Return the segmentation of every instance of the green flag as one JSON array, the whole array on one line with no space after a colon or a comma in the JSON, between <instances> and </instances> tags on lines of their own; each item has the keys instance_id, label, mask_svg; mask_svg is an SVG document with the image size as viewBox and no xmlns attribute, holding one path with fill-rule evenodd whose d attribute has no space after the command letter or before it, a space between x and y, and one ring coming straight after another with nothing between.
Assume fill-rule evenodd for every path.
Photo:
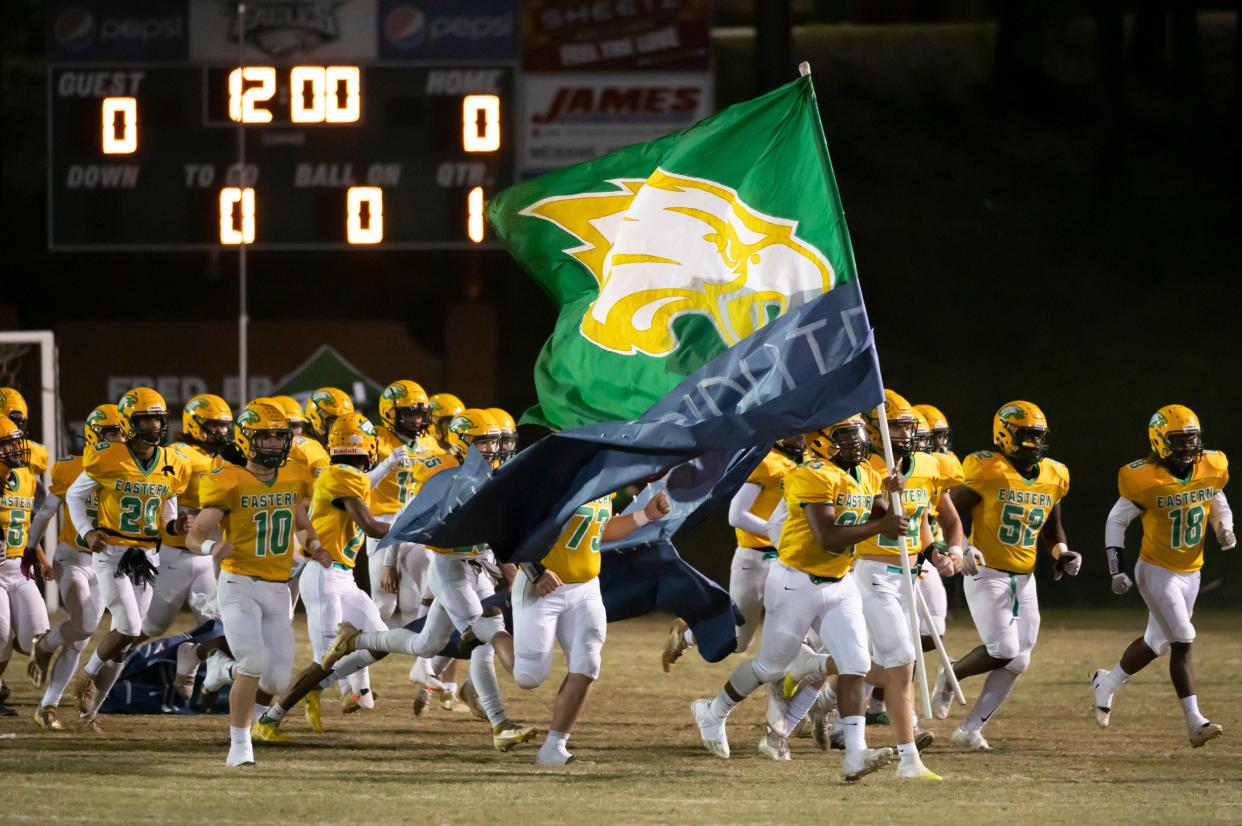
<instances>
[{"instance_id":1,"label":"green flag","mask_svg":"<svg viewBox=\"0 0 1242 826\"><path fill-rule=\"evenodd\" d=\"M560 430L594 422L636 419L685 376L782 313L856 277L853 254L809 75L762 96L729 108L681 132L527 181L500 192L488 206L487 217L514 256L560 306L557 325L538 358L534 374L539 401L522 419Z\"/></svg>"}]
</instances>

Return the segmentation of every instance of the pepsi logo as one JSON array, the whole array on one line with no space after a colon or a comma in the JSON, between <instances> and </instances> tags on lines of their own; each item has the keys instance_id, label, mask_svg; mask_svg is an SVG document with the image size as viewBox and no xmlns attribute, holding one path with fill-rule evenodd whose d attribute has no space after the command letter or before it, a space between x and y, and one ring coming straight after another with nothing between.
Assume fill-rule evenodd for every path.
<instances>
[{"instance_id":1,"label":"pepsi logo","mask_svg":"<svg viewBox=\"0 0 1242 826\"><path fill-rule=\"evenodd\" d=\"M426 35L426 24L424 15L421 9L415 6L407 5L401 5L392 9L386 17L384 25L385 38L395 47L402 49L415 49L423 43Z\"/></svg>"},{"instance_id":2,"label":"pepsi logo","mask_svg":"<svg viewBox=\"0 0 1242 826\"><path fill-rule=\"evenodd\" d=\"M75 7L64 10L56 19L53 29L56 40L63 48L69 51L81 51L91 46L94 42L96 34L96 25L93 15L86 9L79 7Z\"/></svg>"}]
</instances>

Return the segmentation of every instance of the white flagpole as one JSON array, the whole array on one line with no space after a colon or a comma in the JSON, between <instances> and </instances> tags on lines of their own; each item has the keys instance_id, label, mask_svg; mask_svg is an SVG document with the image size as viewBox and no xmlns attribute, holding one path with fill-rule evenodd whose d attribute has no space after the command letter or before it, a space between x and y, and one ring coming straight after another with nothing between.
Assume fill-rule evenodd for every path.
<instances>
[{"instance_id":1,"label":"white flagpole","mask_svg":"<svg viewBox=\"0 0 1242 826\"><path fill-rule=\"evenodd\" d=\"M961 705L966 705L966 700L952 667L953 663L941 637L934 630L934 624L932 616L921 591L916 588L914 592L918 603L918 608L923 621L929 629L933 629L931 635L945 671L947 681Z\"/></svg>"},{"instance_id":2,"label":"white flagpole","mask_svg":"<svg viewBox=\"0 0 1242 826\"><path fill-rule=\"evenodd\" d=\"M906 542L903 537L900 543L900 558L903 581L902 585L907 606L908 629L916 657L916 675L922 709L922 718L927 719L932 717L929 688L921 642L911 567ZM884 459L889 472L895 467L890 436L888 431L885 405L882 401L876 409L876 413L880 426ZM900 493L893 493L889 506L899 513L904 513ZM804 61L798 65L800 76L806 77L811 74L810 62Z\"/></svg>"}]
</instances>

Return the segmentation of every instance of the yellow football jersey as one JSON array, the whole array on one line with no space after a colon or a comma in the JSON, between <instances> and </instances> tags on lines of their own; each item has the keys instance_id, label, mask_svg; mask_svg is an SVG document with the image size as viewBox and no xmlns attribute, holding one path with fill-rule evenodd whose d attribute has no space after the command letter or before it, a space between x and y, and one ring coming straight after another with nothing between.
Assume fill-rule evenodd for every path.
<instances>
[{"instance_id":1,"label":"yellow football jersey","mask_svg":"<svg viewBox=\"0 0 1242 826\"><path fill-rule=\"evenodd\" d=\"M88 447L83 457L83 471L98 484L98 526L107 536L108 544L134 546L152 546L160 539L160 513L166 501L181 494L189 483L191 472L189 466L180 454L166 447L156 447L148 463L141 463L126 444L105 442Z\"/></svg>"},{"instance_id":2,"label":"yellow football jersey","mask_svg":"<svg viewBox=\"0 0 1242 826\"><path fill-rule=\"evenodd\" d=\"M371 510L376 514L396 514L415 494L414 479L411 469L416 456L426 453L421 443L407 445L407 457L389 471L387 475L376 484L371 491L370 504ZM407 443L387 427L377 426L376 431L379 461L385 461L395 449Z\"/></svg>"},{"instance_id":3,"label":"yellow football jersey","mask_svg":"<svg viewBox=\"0 0 1242 826\"><path fill-rule=\"evenodd\" d=\"M782 497L781 481L785 474L797 466L797 463L779 450L773 449L751 473L746 482L760 486L760 491L749 510L751 514L766 522L771 516ZM771 547L770 538L735 528L738 547L757 549Z\"/></svg>"},{"instance_id":4,"label":"yellow football jersey","mask_svg":"<svg viewBox=\"0 0 1242 826\"><path fill-rule=\"evenodd\" d=\"M4 478L3 489L0 493L0 536L4 537L6 543L5 558L18 558L23 556L27 542L29 528L33 514L37 481L36 475L30 467L11 468L0 462L0 478Z\"/></svg>"},{"instance_id":5,"label":"yellow football jersey","mask_svg":"<svg viewBox=\"0 0 1242 826\"><path fill-rule=\"evenodd\" d=\"M352 498L366 502L370 493L369 478L361 471L347 464L331 464L315 478L310 510L311 521L322 545L330 554L334 561L350 568L354 567L357 555L365 540L365 536L343 507L342 500Z\"/></svg>"},{"instance_id":6,"label":"yellow football jersey","mask_svg":"<svg viewBox=\"0 0 1242 826\"><path fill-rule=\"evenodd\" d=\"M169 446L170 450L180 455L190 467L190 477L185 491L178 496L178 508L196 510L201 507L199 489L203 476L215 469L228 464L219 457L213 457L197 446L182 442L176 442ZM185 549L186 537L168 534L165 525L161 525L161 541L163 545Z\"/></svg>"},{"instance_id":7,"label":"yellow football jersey","mask_svg":"<svg viewBox=\"0 0 1242 826\"><path fill-rule=\"evenodd\" d=\"M854 546L841 553L829 553L815 538L805 512L805 505L820 504L833 506L835 513L835 523L841 525L859 524L869 520L875 498L882 490L882 477L866 463L858 465L851 471L846 471L830 462L814 461L789 470L783 480L788 516L778 542L779 559L787 565L818 577L840 578L849 572L855 553Z\"/></svg>"},{"instance_id":8,"label":"yellow football jersey","mask_svg":"<svg viewBox=\"0 0 1242 826\"><path fill-rule=\"evenodd\" d=\"M220 526L223 538L235 546L235 554L221 563L222 570L241 575L256 577L270 581L287 581L291 576L297 511L300 504L309 500L315 483L308 469L300 464L286 463L271 482L260 480L245 468L229 464L220 467L202 477L199 490L201 508L217 508L226 514Z\"/></svg>"},{"instance_id":9,"label":"yellow football jersey","mask_svg":"<svg viewBox=\"0 0 1242 826\"><path fill-rule=\"evenodd\" d=\"M83 461L81 456L68 456L54 464L51 469L51 483L49 489L50 494L57 496L64 500L68 489L81 474ZM76 548L80 551L86 551L87 547L75 528L67 504L62 504L60 517L61 521L57 542ZM97 526L98 498L98 489L91 492L87 500L87 514L91 518L92 526Z\"/></svg>"},{"instance_id":10,"label":"yellow football jersey","mask_svg":"<svg viewBox=\"0 0 1242 826\"><path fill-rule=\"evenodd\" d=\"M1119 494L1143 510L1140 560L1180 573L1199 571L1203 564L1203 542L1212 507L1212 499L1228 482L1228 463L1225 453L1205 450L1185 481L1173 476L1162 464L1141 460L1122 467L1118 475Z\"/></svg>"},{"instance_id":11,"label":"yellow football jersey","mask_svg":"<svg viewBox=\"0 0 1242 826\"><path fill-rule=\"evenodd\" d=\"M542 565L556 574L563 583L578 583L590 581L598 576L601 568L601 553L600 549L603 528L612 515L612 496L608 495L588 503L578 508L566 524L555 544L542 561Z\"/></svg>"},{"instance_id":12,"label":"yellow football jersey","mask_svg":"<svg viewBox=\"0 0 1242 826\"><path fill-rule=\"evenodd\" d=\"M904 510L909 519L909 528L904 538L892 539L882 535L872 537L858 544L856 550L859 555L899 556L902 542L906 542L906 549L909 554L917 554L922 548L920 540L920 526L924 514L930 512L939 491L952 481L944 476L944 466L933 454L918 452L912 454L910 467L904 475L902 498ZM882 456L873 454L870 460L870 466L882 479L888 472Z\"/></svg>"},{"instance_id":13,"label":"yellow football jersey","mask_svg":"<svg viewBox=\"0 0 1242 826\"><path fill-rule=\"evenodd\" d=\"M321 443L310 437L304 436L295 436L291 442L288 460L289 464L300 464L314 476L330 465L330 458L326 450Z\"/></svg>"},{"instance_id":14,"label":"yellow football jersey","mask_svg":"<svg viewBox=\"0 0 1242 826\"><path fill-rule=\"evenodd\" d=\"M1018 574L1027 574L1034 570L1038 536L1051 510L1069 492L1069 470L1061 463L1049 458L1040 459L1037 477L1028 482L1003 455L989 451L980 451L969 455L963 463L964 485L982 498L972 510L971 543L982 552L987 567Z\"/></svg>"},{"instance_id":15,"label":"yellow football jersey","mask_svg":"<svg viewBox=\"0 0 1242 826\"><path fill-rule=\"evenodd\" d=\"M27 439L27 441L30 451L30 456L28 466L36 476L41 476L48 469L49 463L49 456L47 448L39 442Z\"/></svg>"}]
</instances>

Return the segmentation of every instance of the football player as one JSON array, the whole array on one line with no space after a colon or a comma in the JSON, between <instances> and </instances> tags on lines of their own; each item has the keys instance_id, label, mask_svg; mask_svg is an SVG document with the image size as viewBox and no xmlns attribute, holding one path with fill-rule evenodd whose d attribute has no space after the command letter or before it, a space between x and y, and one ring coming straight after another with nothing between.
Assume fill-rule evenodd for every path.
<instances>
[{"instance_id":1,"label":"football player","mask_svg":"<svg viewBox=\"0 0 1242 826\"><path fill-rule=\"evenodd\" d=\"M517 451L518 437L516 421L505 409L495 407L485 409L496 423L500 430L498 461L502 464L513 458Z\"/></svg>"},{"instance_id":2,"label":"football player","mask_svg":"<svg viewBox=\"0 0 1242 826\"><path fill-rule=\"evenodd\" d=\"M239 453L246 458L245 468L230 464L208 473L200 482L200 509L186 542L189 548L221 563L218 604L225 635L234 662L229 700L230 748L225 762L228 767L254 764L251 730L258 690L273 696L288 687L294 662L294 639L291 598L288 586L292 568L293 534L301 532L304 546L319 563L310 568L328 567L333 561L322 546L306 512L314 482L306 467L286 462L293 437L283 410L268 402L253 402L242 409L232 436Z\"/></svg>"},{"instance_id":3,"label":"football player","mask_svg":"<svg viewBox=\"0 0 1242 826\"><path fill-rule=\"evenodd\" d=\"M303 465L309 469L313 477L330 464L330 460L326 450L321 443L305 434L306 420L302 406L293 398L287 395L278 395L269 399L286 414L293 437L288 460Z\"/></svg>"},{"instance_id":4,"label":"football player","mask_svg":"<svg viewBox=\"0 0 1242 826\"><path fill-rule=\"evenodd\" d=\"M359 633L359 629L344 624L324 661L327 668L353 650L407 654L430 659L441 653L456 628L467 646L478 644L470 653L472 683L492 725L493 746L504 752L535 737L536 730L509 721L501 703L494 667L494 657L498 656L503 666L512 673L514 666L514 641L505 627L501 610L495 606L485 610L481 602L494 594L494 581L489 572L496 564L486 544L457 548L430 548L434 553L430 569L436 595L421 632L401 627L380 633ZM468 409L451 421L447 434L452 457L439 457L455 465L464 461L469 450L478 450L494 467L499 464L499 428L483 409Z\"/></svg>"},{"instance_id":5,"label":"football player","mask_svg":"<svg viewBox=\"0 0 1242 826\"><path fill-rule=\"evenodd\" d=\"M930 404L914 405L913 409L921 429L925 427L927 432L924 450L934 456L941 466L941 479L944 486L937 489L927 510L930 527L935 541L947 544L947 553L959 557L959 570L964 536L959 515L953 507L949 491L963 482L963 473L960 461L952 452L949 423L942 413ZM925 560L918 580L918 584L933 620L936 633L943 638L947 625L948 599L944 583L939 572ZM930 637L925 635L923 641L924 652L934 650L934 643Z\"/></svg>"},{"instance_id":6,"label":"football player","mask_svg":"<svg viewBox=\"0 0 1242 826\"><path fill-rule=\"evenodd\" d=\"M1236 547L1231 510L1222 490L1228 482L1228 460L1223 452L1204 449L1200 422L1192 410L1180 404L1162 406L1148 422L1149 456L1121 467L1118 476L1119 497L1106 522L1106 551L1114 594L1124 594L1136 583L1149 612L1145 633L1129 645L1114 668L1096 670L1092 675L1096 721L1103 729L1108 727L1115 693L1133 675L1168 652L1170 677L1181 704L1192 747L1199 747L1222 734L1222 726L1207 719L1198 708L1191 648L1196 635L1192 620L1204 555L1205 523L1212 527L1222 551ZM1125 571L1123 557L1126 527L1136 518L1142 518L1142 540L1133 582Z\"/></svg>"},{"instance_id":7,"label":"football player","mask_svg":"<svg viewBox=\"0 0 1242 826\"><path fill-rule=\"evenodd\" d=\"M864 418L854 416L805 436L812 460L787 472L783 482L787 515L778 540L778 561L771 567L765 588L765 617L759 653L736 669L714 700L697 700L690 706L706 749L718 758L730 757L725 724L733 708L762 685L781 682L788 673L793 680L822 679L829 671L829 655L839 675L837 691L839 708L844 720L846 753L839 772L845 781L854 781L888 764L894 750L866 748L863 684L870 667L867 633L858 586L850 571L857 543L880 533L894 540L907 534L910 519L890 509L885 496L902 488L899 475L881 477L867 462L870 450ZM784 708L770 702L767 723L781 739L788 734ZM829 654L816 654L802 642L812 629L817 631Z\"/></svg>"},{"instance_id":8,"label":"football player","mask_svg":"<svg viewBox=\"0 0 1242 826\"><path fill-rule=\"evenodd\" d=\"M380 464L367 475L374 481L369 506L378 519L391 525L397 514L416 494L412 469L416 457L430 455L438 449L428 432L430 424L428 398L422 387L412 380L397 380L384 389L379 402L380 427L376 427ZM421 601L426 572L430 564L429 553L421 544L402 542L378 552L378 540L368 537L367 546L371 584L371 596L385 621L389 623L399 607L408 622L416 617Z\"/></svg>"},{"instance_id":9,"label":"football player","mask_svg":"<svg viewBox=\"0 0 1242 826\"><path fill-rule=\"evenodd\" d=\"M162 531L175 536L183 533L188 519L177 512L177 498L190 483L191 469L179 453L163 446L168 430L167 406L162 396L150 387L134 387L118 401L118 417L123 443L101 441L85 449L82 472L67 490L65 498L74 527L92 555L92 565L99 590L112 617L110 630L91 655L74 692L89 731L99 732L96 713L120 673L126 649L141 635L143 617L152 598L152 587L159 564L158 548ZM97 514L92 516L88 507L97 500Z\"/></svg>"},{"instance_id":10,"label":"football player","mask_svg":"<svg viewBox=\"0 0 1242 826\"><path fill-rule=\"evenodd\" d=\"M159 575L156 579L150 604L143 621L143 636L148 639L160 636L169 628L182 606L189 603L193 609L197 625L208 619L195 605L203 605L200 600L212 598L216 591L215 568L211 557L188 551L186 534L171 535L164 532L161 537ZM190 468L190 479L186 489L178 496L178 514L186 519L186 533L199 507L199 484L205 474L228 463L220 455L233 440L233 412L224 399L213 394L201 394L191 398L185 405L182 418L183 438L169 447L183 458ZM187 698L192 686L182 685L182 692Z\"/></svg>"},{"instance_id":11,"label":"football player","mask_svg":"<svg viewBox=\"0 0 1242 826\"><path fill-rule=\"evenodd\" d=\"M8 417L27 438L27 442L30 452L30 459L27 466L35 475L37 479L41 479L49 464L49 455L46 447L40 443L29 438L29 418L27 402L19 391L11 387L2 387L0 391L0 414Z\"/></svg>"},{"instance_id":12,"label":"football player","mask_svg":"<svg viewBox=\"0 0 1242 826\"><path fill-rule=\"evenodd\" d=\"M450 393L445 392L432 395L429 400L429 404L432 427L432 434L438 441L444 451L449 451L448 432L448 426L455 417L461 415L466 409L464 403L456 396Z\"/></svg>"},{"instance_id":13,"label":"football player","mask_svg":"<svg viewBox=\"0 0 1242 826\"><path fill-rule=\"evenodd\" d=\"M329 447L329 437L333 424L338 417L355 412L352 399L340 389L332 387L323 387L316 390L309 396L305 406L305 427L309 428L311 435L325 447Z\"/></svg>"},{"instance_id":14,"label":"football player","mask_svg":"<svg viewBox=\"0 0 1242 826\"><path fill-rule=\"evenodd\" d=\"M57 711L59 703L79 664L81 655L99 623L104 605L93 568L91 555L83 539L78 535L64 499L68 488L82 473L82 456L68 456L52 465L50 490L32 525L30 543L34 543L44 527L59 509L61 514L58 542L53 561L61 603L68 617L35 644L29 667L30 675L37 685L47 686L35 715L36 722L45 730L62 730ZM104 441L121 442L119 413L116 404L104 404L94 409L86 418L83 430L84 443L87 448ZM98 507L98 495L93 491L87 503L87 515L94 520ZM53 663L53 656L58 648L60 653Z\"/></svg>"},{"instance_id":15,"label":"football player","mask_svg":"<svg viewBox=\"0 0 1242 826\"><path fill-rule=\"evenodd\" d=\"M785 474L803 462L805 447L804 437L799 434L774 443L767 455L753 471L731 500L728 513L729 524L735 529L737 544L731 563L729 585L729 595L742 614L743 624L737 627L737 653L745 652L751 644L763 615L763 598L769 567L777 555L767 534L768 523L782 498L781 481ZM663 670L668 673L689 645L694 645L694 637L686 622L679 617L674 619L661 656Z\"/></svg>"},{"instance_id":16,"label":"football player","mask_svg":"<svg viewBox=\"0 0 1242 826\"><path fill-rule=\"evenodd\" d=\"M1078 575L1082 556L1068 549L1061 504L1069 489L1069 471L1063 464L1045 456L1048 445L1048 424L1042 409L1027 401L1013 401L1002 406L993 418L993 439L1000 452L980 451L970 454L963 463L964 483L951 491L951 499L959 514L970 519L969 547L963 558L965 578L964 589L971 615L983 642L952 666L958 680L986 672L986 682L965 721L952 735L953 745L976 751L992 750L981 731L1010 694L1017 679L1026 669L1039 632L1040 618L1034 573L1037 546L1042 536L1053 557L1056 575ZM953 694L942 665L932 700L934 716L946 718Z\"/></svg>"},{"instance_id":17,"label":"football player","mask_svg":"<svg viewBox=\"0 0 1242 826\"><path fill-rule=\"evenodd\" d=\"M30 448L23 432L11 418L0 415L0 476L4 486L0 494L0 545L3 549L3 557L0 561L0 716L12 716L13 712L3 705L10 691L1 680L14 648L32 656L34 639L48 633L49 623L46 606L24 560L36 493L36 476L30 465ZM53 572L44 555L40 544L36 540L31 558L39 564L44 579L51 582Z\"/></svg>"}]
</instances>

